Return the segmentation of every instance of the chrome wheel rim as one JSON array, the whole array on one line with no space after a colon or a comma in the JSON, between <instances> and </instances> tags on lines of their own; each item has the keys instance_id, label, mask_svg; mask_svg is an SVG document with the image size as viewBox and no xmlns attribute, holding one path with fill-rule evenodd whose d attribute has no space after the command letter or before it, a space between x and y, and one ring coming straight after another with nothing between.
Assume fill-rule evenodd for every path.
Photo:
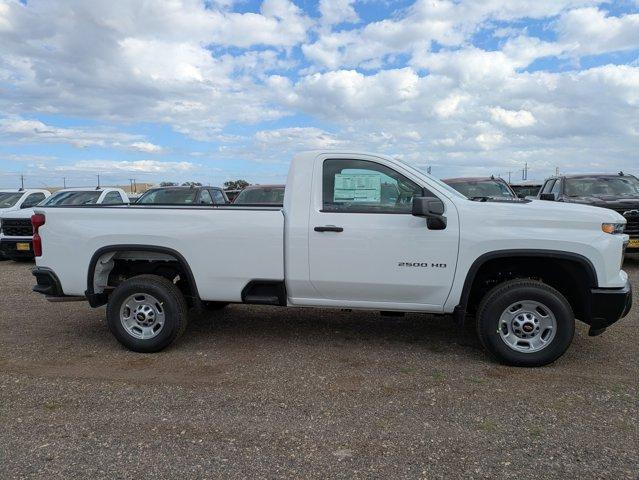
<instances>
[{"instance_id":1,"label":"chrome wheel rim","mask_svg":"<svg viewBox=\"0 0 639 480\"><path fill-rule=\"evenodd\" d=\"M151 295L144 293L138 293L128 297L122 304L120 311L120 320L122 325L128 334L136 338L146 340L156 337L161 331L165 322L165 312L162 303Z\"/></svg>"},{"instance_id":2,"label":"chrome wheel rim","mask_svg":"<svg viewBox=\"0 0 639 480\"><path fill-rule=\"evenodd\" d=\"M498 332L503 342L514 351L525 353L532 353L540 351L547 347L554 339L557 328L557 321L552 311L545 305L537 301L527 300L513 303L503 311L499 319Z\"/></svg>"}]
</instances>

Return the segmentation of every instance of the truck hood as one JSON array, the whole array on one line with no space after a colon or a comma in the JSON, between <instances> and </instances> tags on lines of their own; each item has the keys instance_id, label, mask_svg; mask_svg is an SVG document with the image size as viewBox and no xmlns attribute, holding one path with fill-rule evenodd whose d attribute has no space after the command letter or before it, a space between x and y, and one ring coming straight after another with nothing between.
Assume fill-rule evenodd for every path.
<instances>
[{"instance_id":1,"label":"truck hood","mask_svg":"<svg viewBox=\"0 0 639 480\"><path fill-rule=\"evenodd\" d=\"M597 195L599 196L585 197L570 197L565 201L568 203L597 206L597 207L613 209L617 211L626 210L634 210L639 209L639 197L635 196L629 197L623 197L607 195Z\"/></svg>"},{"instance_id":2,"label":"truck hood","mask_svg":"<svg viewBox=\"0 0 639 480\"><path fill-rule=\"evenodd\" d=\"M34 212L34 208L28 208L24 209L12 210L3 211L5 210L0 210L0 217L8 219L30 219Z\"/></svg>"},{"instance_id":3,"label":"truck hood","mask_svg":"<svg viewBox=\"0 0 639 480\"><path fill-rule=\"evenodd\" d=\"M625 223L626 219L620 214L609 208L599 208L594 206L572 203L533 200L528 202L467 202L462 210L466 210L472 215L491 218L503 225L530 225L534 223L541 222L547 225L554 225L558 228L565 226L591 228L600 228L601 223Z\"/></svg>"},{"instance_id":4,"label":"truck hood","mask_svg":"<svg viewBox=\"0 0 639 480\"><path fill-rule=\"evenodd\" d=\"M17 211L12 207L8 208L0 209L0 217L4 217L8 215L12 212L13 212Z\"/></svg>"}]
</instances>

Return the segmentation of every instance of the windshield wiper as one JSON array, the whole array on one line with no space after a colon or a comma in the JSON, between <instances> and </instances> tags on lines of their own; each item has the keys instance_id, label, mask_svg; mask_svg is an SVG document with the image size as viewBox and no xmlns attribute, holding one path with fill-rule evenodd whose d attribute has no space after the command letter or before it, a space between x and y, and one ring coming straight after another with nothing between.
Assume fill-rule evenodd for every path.
<instances>
[{"instance_id":1,"label":"windshield wiper","mask_svg":"<svg viewBox=\"0 0 639 480\"><path fill-rule=\"evenodd\" d=\"M486 196L473 196L475 197L470 197L471 202L472 201L485 202L489 200L494 200L495 198L496 197Z\"/></svg>"}]
</instances>

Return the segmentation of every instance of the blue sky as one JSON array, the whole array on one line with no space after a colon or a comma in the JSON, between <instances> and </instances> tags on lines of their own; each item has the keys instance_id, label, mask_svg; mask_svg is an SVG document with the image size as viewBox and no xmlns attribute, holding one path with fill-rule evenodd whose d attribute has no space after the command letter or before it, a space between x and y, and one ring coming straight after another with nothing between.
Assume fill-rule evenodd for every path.
<instances>
[{"instance_id":1,"label":"blue sky","mask_svg":"<svg viewBox=\"0 0 639 480\"><path fill-rule=\"evenodd\" d=\"M325 0L210 0L102 1L0 0L0 187L16 186L22 173L31 187L90 184L100 175L104 183L127 184L130 177L145 182L196 180L217 185L228 179L244 178L254 183L284 182L289 161L297 151L320 148L369 150L394 155L419 166L430 166L439 177L490 174L518 177L526 162L533 178L542 178L556 171L639 171L639 2L580 0L443 1Z\"/></svg>"}]
</instances>

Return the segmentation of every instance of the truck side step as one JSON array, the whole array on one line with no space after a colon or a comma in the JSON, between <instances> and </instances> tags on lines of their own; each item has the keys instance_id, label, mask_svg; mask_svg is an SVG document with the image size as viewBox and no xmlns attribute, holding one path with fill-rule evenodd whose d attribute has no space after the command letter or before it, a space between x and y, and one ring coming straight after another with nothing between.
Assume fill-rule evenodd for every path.
<instances>
[{"instance_id":1,"label":"truck side step","mask_svg":"<svg viewBox=\"0 0 639 480\"><path fill-rule=\"evenodd\" d=\"M256 279L249 282L243 289L241 293L242 302L248 304L258 304L267 305L286 306L287 300L285 284L283 280L260 280Z\"/></svg>"}]
</instances>

